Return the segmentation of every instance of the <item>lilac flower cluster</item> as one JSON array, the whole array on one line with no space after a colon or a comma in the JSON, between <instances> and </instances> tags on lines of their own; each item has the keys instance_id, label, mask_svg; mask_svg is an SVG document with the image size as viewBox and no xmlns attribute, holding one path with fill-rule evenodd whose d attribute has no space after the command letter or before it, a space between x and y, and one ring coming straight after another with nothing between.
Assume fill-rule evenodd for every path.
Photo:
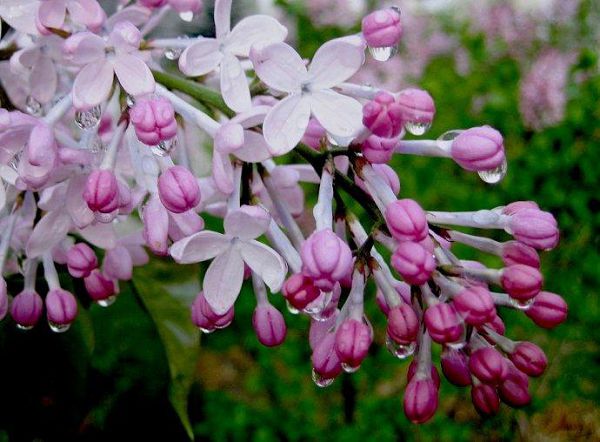
<instances>
[{"instance_id":1,"label":"lilac flower cluster","mask_svg":"<svg viewBox=\"0 0 600 442\"><path fill-rule=\"evenodd\" d=\"M432 123L436 111L434 101L426 91L413 88L394 92L348 82L363 66L367 47L375 57L392 54L403 33L398 10L382 9L363 17L361 33L325 42L308 62L284 41L288 30L272 17L253 15L230 27L231 0L215 1L216 38L173 39L145 38L168 9L196 14L201 2L145 1L120 7L108 18L95 0L8 3L0 8L0 16L13 27L0 44L10 52L9 71L26 82L2 78L15 110L0 109L1 217L0 267L3 276L23 274L24 289L11 298L0 278L0 315L10 314L21 329L33 328L45 314L52 331L65 332L77 316L77 299L61 287L56 265L65 266L73 278L82 278L91 300L108 307L119 294L119 281L131 280L133 267L148 263L147 250L181 264L209 261L202 288L191 308L193 322L205 333L229 326L245 278L251 280L257 302L252 321L258 340L267 347L282 344L287 332L284 316L269 301L281 291L291 312L309 316L314 383L324 388L343 372L355 372L366 357L374 335L364 311L367 280L377 286L376 301L387 318L387 348L399 360L414 356L404 397L405 414L418 424L431 418L437 409L440 378L432 360L432 343L442 345L441 368L449 382L471 387L474 406L485 415L497 412L500 400L513 407L529 403L528 377L542 374L547 358L536 344L508 339L497 307L519 309L541 327L551 328L566 320L567 306L559 295L543 291L538 251L555 248L559 235L555 218L530 201L474 212L425 211L413 198L399 198L400 180L388 163L394 155L405 154L451 158L465 170L475 172L487 183L500 182L507 170L502 134L488 126L448 132L436 140L406 140L405 134L423 135ZM192 141L199 129L213 141L211 175L196 177L191 159L201 143ZM500 258L504 267L496 269L456 257L452 245L459 242ZM305 211L302 183L318 183L318 200L312 210L315 225L301 227L299 219ZM502 229L514 238L502 243L454 228ZM223 219L223 232L205 230L201 213ZM192 81L164 70L161 58L177 59L180 71ZM36 275L41 263L48 291L40 296ZM361 205L367 223L352 211ZM356 203L347 208L348 195ZM305 162L292 162L299 155Z\"/></svg>"}]
</instances>

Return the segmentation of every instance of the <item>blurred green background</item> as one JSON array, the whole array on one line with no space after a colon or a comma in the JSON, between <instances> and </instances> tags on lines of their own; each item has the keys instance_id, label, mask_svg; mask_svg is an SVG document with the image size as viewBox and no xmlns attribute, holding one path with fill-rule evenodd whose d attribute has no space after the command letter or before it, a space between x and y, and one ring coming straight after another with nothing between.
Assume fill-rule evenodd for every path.
<instances>
[{"instance_id":1,"label":"blurred green background","mask_svg":"<svg viewBox=\"0 0 600 442\"><path fill-rule=\"evenodd\" d=\"M495 418L481 419L471 407L469 392L442 382L439 411L430 423L418 427L408 422L401 409L407 362L394 359L383 346L384 319L372 301L367 310L377 333L371 353L357 373L340 377L327 389L319 389L311 382L307 319L286 313L288 337L281 347L269 350L257 343L250 322L255 299L246 286L236 306L236 319L229 328L201 338L190 324L188 307L199 286L200 266L177 267L158 258L143 269L137 269L132 284L122 284L119 300L108 310L94 305L82 312L75 326L65 335L54 335L45 325L27 333L19 332L8 319L0 325L0 374L2 381L0 408L0 440L186 440L190 431L196 439L222 441L391 440L600 440L600 275L600 84L598 48L590 21L598 5L592 0L579 2L577 12L569 21L569 43L562 24L549 24L549 35L535 40L526 56L516 57L501 43L492 48L484 35L444 9L418 12L456 45L427 57L418 78L398 78L398 85L414 84L431 92L439 112L427 137L436 137L448 130L490 124L504 133L510 173L500 185L490 186L448 160L403 156L392 163L401 178L403 196L416 199L428 210L472 210L499 206L515 200L534 200L557 217L561 228L561 245L542 257L547 290L562 294L570 305L568 321L552 331L541 330L519 312L502 311L510 338L535 341L546 351L550 363L546 374L531 382L532 404L517 411L504 406ZM551 127L536 131L526 128L519 112L519 90L529 62L549 46L574 54L565 90L567 101L564 119ZM322 41L358 30L357 21L318 24L307 2L277 1L278 11L297 32L297 45L303 56L311 56ZM407 36L399 54L400 65L425 50ZM469 56L468 70L457 65L456 49ZM460 249L461 257L484 258L467 249ZM285 311L281 296L273 296L273 303Z\"/></svg>"}]
</instances>

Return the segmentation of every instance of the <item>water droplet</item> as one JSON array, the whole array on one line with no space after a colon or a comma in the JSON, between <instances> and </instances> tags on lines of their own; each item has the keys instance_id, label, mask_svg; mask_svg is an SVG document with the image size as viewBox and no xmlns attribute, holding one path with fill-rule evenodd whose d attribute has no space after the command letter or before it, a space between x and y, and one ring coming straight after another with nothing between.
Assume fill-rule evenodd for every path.
<instances>
[{"instance_id":1,"label":"water droplet","mask_svg":"<svg viewBox=\"0 0 600 442\"><path fill-rule=\"evenodd\" d=\"M51 330L52 331L56 333L63 333L69 330L71 324L59 324L48 321L48 324Z\"/></svg>"},{"instance_id":2,"label":"water droplet","mask_svg":"<svg viewBox=\"0 0 600 442\"><path fill-rule=\"evenodd\" d=\"M183 52L183 48L169 48L165 50L164 54L167 59L172 61L178 59L182 53Z\"/></svg>"},{"instance_id":3,"label":"water droplet","mask_svg":"<svg viewBox=\"0 0 600 442\"><path fill-rule=\"evenodd\" d=\"M312 379L313 381L317 386L321 388L325 388L329 386L334 382L334 378L325 378L316 372L314 368L313 367L312 374Z\"/></svg>"},{"instance_id":4,"label":"water droplet","mask_svg":"<svg viewBox=\"0 0 600 442\"><path fill-rule=\"evenodd\" d=\"M407 121L404 126L407 131L413 135L418 136L420 136L424 134L428 131L431 126L431 123L427 123L415 121Z\"/></svg>"},{"instance_id":5,"label":"water droplet","mask_svg":"<svg viewBox=\"0 0 600 442\"><path fill-rule=\"evenodd\" d=\"M463 130L450 130L440 135L437 139L439 141L451 141L455 139L455 138L463 132Z\"/></svg>"},{"instance_id":6,"label":"water droplet","mask_svg":"<svg viewBox=\"0 0 600 442\"><path fill-rule=\"evenodd\" d=\"M368 47L370 53L374 60L381 62L387 61L396 54L398 50L396 46L390 46L388 47Z\"/></svg>"},{"instance_id":7,"label":"water droplet","mask_svg":"<svg viewBox=\"0 0 600 442\"><path fill-rule=\"evenodd\" d=\"M467 344L467 342L463 339L460 340L455 342L445 344L448 346L448 347L454 350L460 350L464 348Z\"/></svg>"},{"instance_id":8,"label":"water droplet","mask_svg":"<svg viewBox=\"0 0 600 442\"><path fill-rule=\"evenodd\" d=\"M354 373L360 369L360 365L354 367L346 363L342 363L341 365L343 370L347 373Z\"/></svg>"},{"instance_id":9,"label":"water droplet","mask_svg":"<svg viewBox=\"0 0 600 442\"><path fill-rule=\"evenodd\" d=\"M534 298L527 300L519 300L512 298L510 298L510 302L512 306L513 306L517 309L522 311L526 311L531 308L534 303L535 299L536 298Z\"/></svg>"},{"instance_id":10,"label":"water droplet","mask_svg":"<svg viewBox=\"0 0 600 442\"><path fill-rule=\"evenodd\" d=\"M90 141L88 147L91 153L96 154L101 152L105 150L105 146L103 144L101 138L96 135Z\"/></svg>"},{"instance_id":11,"label":"water droplet","mask_svg":"<svg viewBox=\"0 0 600 442\"><path fill-rule=\"evenodd\" d=\"M25 106L26 104L26 110L29 114L37 117L42 116L43 112L43 108L42 104L33 97L29 95L26 99Z\"/></svg>"},{"instance_id":12,"label":"water droplet","mask_svg":"<svg viewBox=\"0 0 600 442\"><path fill-rule=\"evenodd\" d=\"M217 325L215 325L215 328L218 329L223 329L228 327L232 322L233 321L229 321L229 322Z\"/></svg>"},{"instance_id":13,"label":"water droplet","mask_svg":"<svg viewBox=\"0 0 600 442\"><path fill-rule=\"evenodd\" d=\"M35 327L32 325L28 325L18 324L17 322L16 327L21 330L26 331L33 329Z\"/></svg>"},{"instance_id":14,"label":"water droplet","mask_svg":"<svg viewBox=\"0 0 600 442\"><path fill-rule=\"evenodd\" d=\"M117 297L116 295L113 295L109 297L104 299L97 300L96 302L99 306L104 307L108 307L112 305L116 301Z\"/></svg>"},{"instance_id":15,"label":"water droplet","mask_svg":"<svg viewBox=\"0 0 600 442\"><path fill-rule=\"evenodd\" d=\"M23 150L19 151L13 156L8 164L13 170L17 171L18 169L19 163L22 156L22 151Z\"/></svg>"},{"instance_id":16,"label":"water droplet","mask_svg":"<svg viewBox=\"0 0 600 442\"><path fill-rule=\"evenodd\" d=\"M135 104L135 98L131 95L127 94L126 97L126 105L130 108L134 106Z\"/></svg>"},{"instance_id":17,"label":"water droplet","mask_svg":"<svg viewBox=\"0 0 600 442\"><path fill-rule=\"evenodd\" d=\"M194 16L194 12L190 11L184 11L186 12L181 12L179 15L180 19L186 22L190 22L193 20Z\"/></svg>"},{"instance_id":18,"label":"water droplet","mask_svg":"<svg viewBox=\"0 0 600 442\"><path fill-rule=\"evenodd\" d=\"M168 140L162 141L157 145L151 147L152 152L156 155L160 157L164 157L168 155L175 147L177 143L176 137Z\"/></svg>"},{"instance_id":19,"label":"water droplet","mask_svg":"<svg viewBox=\"0 0 600 442\"><path fill-rule=\"evenodd\" d=\"M483 171L478 172L479 177L486 183L491 184L496 184L503 180L507 173L508 164L505 158L501 165L496 168L491 170Z\"/></svg>"},{"instance_id":20,"label":"water droplet","mask_svg":"<svg viewBox=\"0 0 600 442\"><path fill-rule=\"evenodd\" d=\"M213 329L209 329L201 327L199 327L200 331L205 334L210 334L214 332L215 331L214 327Z\"/></svg>"},{"instance_id":21,"label":"water droplet","mask_svg":"<svg viewBox=\"0 0 600 442\"><path fill-rule=\"evenodd\" d=\"M413 355L416 349L416 343L412 341L409 345L400 344L396 342L388 335L386 338L386 347L391 354L395 357L402 360L407 358Z\"/></svg>"},{"instance_id":22,"label":"water droplet","mask_svg":"<svg viewBox=\"0 0 600 442\"><path fill-rule=\"evenodd\" d=\"M286 305L288 310L291 314L296 315L300 313L301 312L297 309L286 300Z\"/></svg>"},{"instance_id":23,"label":"water droplet","mask_svg":"<svg viewBox=\"0 0 600 442\"><path fill-rule=\"evenodd\" d=\"M98 105L88 110L82 111L77 111L75 115L75 121L78 127L82 129L90 129L94 127L99 123L101 116L101 107L102 106Z\"/></svg>"}]
</instances>

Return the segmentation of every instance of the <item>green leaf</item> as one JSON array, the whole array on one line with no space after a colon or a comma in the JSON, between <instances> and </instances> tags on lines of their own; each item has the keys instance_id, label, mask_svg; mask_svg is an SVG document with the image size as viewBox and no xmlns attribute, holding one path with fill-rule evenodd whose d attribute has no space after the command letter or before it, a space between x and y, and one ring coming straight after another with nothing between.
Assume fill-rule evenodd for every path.
<instances>
[{"instance_id":1,"label":"green leaf","mask_svg":"<svg viewBox=\"0 0 600 442\"><path fill-rule=\"evenodd\" d=\"M154 261L148 265L136 268L134 273L133 282L138 295L155 323L164 347L171 375L170 400L190 438L193 438L192 427L187 412L187 403L189 391L193 382L193 374L199 355L199 330L191 323L189 307L194 297L199 290L197 267L193 266L187 267L183 270L173 268L174 264L167 264L163 262Z\"/></svg>"}]
</instances>

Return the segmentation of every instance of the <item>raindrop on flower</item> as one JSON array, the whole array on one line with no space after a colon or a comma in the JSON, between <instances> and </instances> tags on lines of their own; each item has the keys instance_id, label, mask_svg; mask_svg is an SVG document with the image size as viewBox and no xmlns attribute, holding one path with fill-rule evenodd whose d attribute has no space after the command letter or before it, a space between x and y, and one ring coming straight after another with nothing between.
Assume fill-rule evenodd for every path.
<instances>
[{"instance_id":1,"label":"raindrop on flower","mask_svg":"<svg viewBox=\"0 0 600 442\"><path fill-rule=\"evenodd\" d=\"M228 322L223 324L215 325L215 328L218 329L222 329L226 328L230 325L232 321L230 321Z\"/></svg>"},{"instance_id":2,"label":"raindrop on flower","mask_svg":"<svg viewBox=\"0 0 600 442\"><path fill-rule=\"evenodd\" d=\"M289 303L289 301L286 301L286 305L287 309L291 314L296 315L300 313L300 311L294 307L294 306Z\"/></svg>"},{"instance_id":3,"label":"raindrop on flower","mask_svg":"<svg viewBox=\"0 0 600 442\"><path fill-rule=\"evenodd\" d=\"M106 149L105 148L100 138L96 135L90 140L89 144L88 149L89 147L90 152L96 154L101 152Z\"/></svg>"},{"instance_id":4,"label":"raindrop on flower","mask_svg":"<svg viewBox=\"0 0 600 442\"><path fill-rule=\"evenodd\" d=\"M48 321L49 328L54 332L57 333L63 333L69 330L70 326L70 324L57 324L50 321Z\"/></svg>"},{"instance_id":5,"label":"raindrop on flower","mask_svg":"<svg viewBox=\"0 0 600 442\"><path fill-rule=\"evenodd\" d=\"M483 171L478 172L479 177L486 183L491 184L496 184L503 180L507 173L508 164L505 158L501 165L496 168L491 170Z\"/></svg>"},{"instance_id":6,"label":"raindrop on flower","mask_svg":"<svg viewBox=\"0 0 600 442\"><path fill-rule=\"evenodd\" d=\"M151 147L152 152L156 155L160 157L164 157L168 155L175 147L177 143L175 136L174 138L167 140L160 141L159 144Z\"/></svg>"},{"instance_id":7,"label":"raindrop on flower","mask_svg":"<svg viewBox=\"0 0 600 442\"><path fill-rule=\"evenodd\" d=\"M135 98L132 96L128 94L126 96L126 105L130 108L134 106L135 104Z\"/></svg>"},{"instance_id":8,"label":"raindrop on flower","mask_svg":"<svg viewBox=\"0 0 600 442\"><path fill-rule=\"evenodd\" d=\"M330 378L325 378L318 374L313 367L312 374L312 379L315 384L319 387L321 388L325 388L331 385L334 381L334 379Z\"/></svg>"},{"instance_id":9,"label":"raindrop on flower","mask_svg":"<svg viewBox=\"0 0 600 442\"><path fill-rule=\"evenodd\" d=\"M178 59L182 53L183 52L183 48L169 48L165 50L164 54L166 59L173 61Z\"/></svg>"},{"instance_id":10,"label":"raindrop on flower","mask_svg":"<svg viewBox=\"0 0 600 442\"><path fill-rule=\"evenodd\" d=\"M97 105L88 110L82 111L77 111L75 115L75 121L78 127L82 129L90 129L96 126L99 122L102 114L100 105Z\"/></svg>"},{"instance_id":11,"label":"raindrop on flower","mask_svg":"<svg viewBox=\"0 0 600 442\"><path fill-rule=\"evenodd\" d=\"M43 108L42 104L33 97L29 95L26 99L26 110L30 115L38 117L42 116L43 112Z\"/></svg>"},{"instance_id":12,"label":"raindrop on flower","mask_svg":"<svg viewBox=\"0 0 600 442\"><path fill-rule=\"evenodd\" d=\"M448 346L448 347L454 350L460 350L464 348L467 344L467 343L465 340L461 339L461 340L454 342L445 344Z\"/></svg>"},{"instance_id":13,"label":"raindrop on flower","mask_svg":"<svg viewBox=\"0 0 600 442\"><path fill-rule=\"evenodd\" d=\"M181 12L179 15L180 19L186 22L190 22L192 21L194 17L194 13L191 11L184 11L186 12Z\"/></svg>"},{"instance_id":14,"label":"raindrop on flower","mask_svg":"<svg viewBox=\"0 0 600 442\"><path fill-rule=\"evenodd\" d=\"M526 300L519 300L512 298L510 298L510 302L512 306L519 310L523 311L527 311L528 310L533 306L535 299L535 298L530 299Z\"/></svg>"},{"instance_id":15,"label":"raindrop on flower","mask_svg":"<svg viewBox=\"0 0 600 442\"><path fill-rule=\"evenodd\" d=\"M103 307L107 307L111 306L117 299L116 294L105 299L98 300L97 303L99 306Z\"/></svg>"},{"instance_id":16,"label":"raindrop on flower","mask_svg":"<svg viewBox=\"0 0 600 442\"><path fill-rule=\"evenodd\" d=\"M347 373L354 373L360 369L360 365L354 367L346 363L342 363L341 365L343 370Z\"/></svg>"},{"instance_id":17,"label":"raindrop on flower","mask_svg":"<svg viewBox=\"0 0 600 442\"><path fill-rule=\"evenodd\" d=\"M199 327L201 328L199 328L202 333L206 334L210 334L214 332L216 330L214 329L210 329Z\"/></svg>"},{"instance_id":18,"label":"raindrop on flower","mask_svg":"<svg viewBox=\"0 0 600 442\"><path fill-rule=\"evenodd\" d=\"M395 55L398 51L397 46L390 46L388 47L368 47L369 51L374 60L381 62L387 61Z\"/></svg>"},{"instance_id":19,"label":"raindrop on flower","mask_svg":"<svg viewBox=\"0 0 600 442\"><path fill-rule=\"evenodd\" d=\"M26 331L33 329L35 327L32 325L28 325L16 324L17 328L21 330Z\"/></svg>"},{"instance_id":20,"label":"raindrop on flower","mask_svg":"<svg viewBox=\"0 0 600 442\"><path fill-rule=\"evenodd\" d=\"M9 167L16 171L18 170L18 166L22 155L22 150L15 153L15 154L11 159L8 164Z\"/></svg>"},{"instance_id":21,"label":"raindrop on flower","mask_svg":"<svg viewBox=\"0 0 600 442\"><path fill-rule=\"evenodd\" d=\"M412 121L407 121L404 126L407 131L411 134L416 136L420 136L424 134L428 131L431 126L431 123L416 122Z\"/></svg>"},{"instance_id":22,"label":"raindrop on flower","mask_svg":"<svg viewBox=\"0 0 600 442\"><path fill-rule=\"evenodd\" d=\"M416 349L416 344L417 343L413 342L407 345L397 343L390 337L386 335L386 347L391 354L395 357L401 360L405 359L413 355Z\"/></svg>"}]
</instances>

